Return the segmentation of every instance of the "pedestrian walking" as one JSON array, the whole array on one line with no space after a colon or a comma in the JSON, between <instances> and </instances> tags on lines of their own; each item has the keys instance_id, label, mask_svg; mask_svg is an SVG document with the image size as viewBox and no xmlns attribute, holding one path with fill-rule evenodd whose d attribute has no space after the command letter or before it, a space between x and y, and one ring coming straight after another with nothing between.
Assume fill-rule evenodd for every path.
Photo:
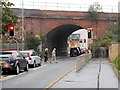
<instances>
[{"instance_id":1,"label":"pedestrian walking","mask_svg":"<svg viewBox=\"0 0 120 90\"><path fill-rule=\"evenodd\" d=\"M47 62L48 58L48 48L45 48L44 58L44 62Z\"/></svg>"},{"instance_id":2,"label":"pedestrian walking","mask_svg":"<svg viewBox=\"0 0 120 90\"><path fill-rule=\"evenodd\" d=\"M56 48L54 48L52 52L52 57L50 61L51 64L53 60L57 63L59 62L56 60Z\"/></svg>"}]
</instances>

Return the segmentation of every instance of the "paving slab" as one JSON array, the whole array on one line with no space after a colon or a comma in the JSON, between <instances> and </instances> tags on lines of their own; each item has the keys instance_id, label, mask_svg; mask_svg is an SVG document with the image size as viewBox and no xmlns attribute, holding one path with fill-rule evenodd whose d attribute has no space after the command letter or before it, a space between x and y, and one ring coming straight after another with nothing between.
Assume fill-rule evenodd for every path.
<instances>
[{"instance_id":1,"label":"paving slab","mask_svg":"<svg viewBox=\"0 0 120 90\"><path fill-rule=\"evenodd\" d=\"M102 59L101 61L102 61L101 67L100 78L100 86L98 87L103 88L109 88L107 87L112 88L118 88L118 80L114 72L110 62L107 60Z\"/></svg>"},{"instance_id":2,"label":"paving slab","mask_svg":"<svg viewBox=\"0 0 120 90\"><path fill-rule=\"evenodd\" d=\"M76 71L74 70L68 74L58 82L51 87L52 88L97 88L98 86L98 75L99 73L100 74L99 79L100 77L99 82L100 83L99 86L101 88L118 88L118 80L112 68L108 59L104 58L100 58L98 59L93 59L87 64L78 72L76 74ZM100 62L101 64L101 68L100 73L99 72L100 66Z\"/></svg>"}]
</instances>

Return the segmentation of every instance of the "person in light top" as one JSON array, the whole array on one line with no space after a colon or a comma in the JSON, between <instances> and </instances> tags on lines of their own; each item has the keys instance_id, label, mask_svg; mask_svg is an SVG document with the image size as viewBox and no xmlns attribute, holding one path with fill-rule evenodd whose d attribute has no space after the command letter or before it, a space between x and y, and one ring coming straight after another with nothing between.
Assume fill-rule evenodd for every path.
<instances>
[{"instance_id":1,"label":"person in light top","mask_svg":"<svg viewBox=\"0 0 120 90\"><path fill-rule=\"evenodd\" d=\"M51 64L53 60L57 63L59 62L56 60L56 48L54 48L52 52L52 57L50 61Z\"/></svg>"}]
</instances>

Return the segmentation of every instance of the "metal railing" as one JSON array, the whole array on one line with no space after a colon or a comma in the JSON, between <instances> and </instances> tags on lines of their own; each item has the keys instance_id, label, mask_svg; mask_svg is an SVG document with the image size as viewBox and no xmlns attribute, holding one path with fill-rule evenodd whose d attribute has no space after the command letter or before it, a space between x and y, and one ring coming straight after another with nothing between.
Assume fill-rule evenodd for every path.
<instances>
[{"instance_id":1,"label":"metal railing","mask_svg":"<svg viewBox=\"0 0 120 90\"><path fill-rule=\"evenodd\" d=\"M56 10L71 11L88 11L89 7L91 4L76 4L66 3L62 3L48 2L42 2L35 0L30 1L32 0L24 0L24 3L23 2L22 4L22 0L10 0L15 4L14 8L22 8L22 5L24 4L24 8L29 9L33 9L48 10ZM114 12L118 12L118 6L110 5L102 5L102 12L109 12L113 13Z\"/></svg>"},{"instance_id":2,"label":"metal railing","mask_svg":"<svg viewBox=\"0 0 120 90\"><path fill-rule=\"evenodd\" d=\"M12 44L9 43L5 44L0 44L1 48L0 49L14 49L21 50L22 48L22 43L16 43Z\"/></svg>"},{"instance_id":3,"label":"metal railing","mask_svg":"<svg viewBox=\"0 0 120 90\"><path fill-rule=\"evenodd\" d=\"M80 71L81 68L86 65L91 58L92 58L91 53L87 53L82 55L81 55L77 57L75 58L77 58L76 65L76 72Z\"/></svg>"}]
</instances>

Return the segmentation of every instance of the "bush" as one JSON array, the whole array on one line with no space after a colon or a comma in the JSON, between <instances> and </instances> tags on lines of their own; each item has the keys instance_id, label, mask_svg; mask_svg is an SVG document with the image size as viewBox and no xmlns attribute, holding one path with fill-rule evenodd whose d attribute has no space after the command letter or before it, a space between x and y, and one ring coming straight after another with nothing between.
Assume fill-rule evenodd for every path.
<instances>
[{"instance_id":1,"label":"bush","mask_svg":"<svg viewBox=\"0 0 120 90\"><path fill-rule=\"evenodd\" d=\"M115 67L120 71L120 55L117 57L116 58L113 63L114 63Z\"/></svg>"},{"instance_id":2,"label":"bush","mask_svg":"<svg viewBox=\"0 0 120 90\"><path fill-rule=\"evenodd\" d=\"M40 43L40 42L39 38L35 37L36 36L29 34L31 35L27 35L25 38L25 43L28 49L34 49L36 51L38 46Z\"/></svg>"},{"instance_id":3,"label":"bush","mask_svg":"<svg viewBox=\"0 0 120 90\"><path fill-rule=\"evenodd\" d=\"M39 55L43 60L44 56L44 52L43 51L39 53Z\"/></svg>"}]
</instances>

